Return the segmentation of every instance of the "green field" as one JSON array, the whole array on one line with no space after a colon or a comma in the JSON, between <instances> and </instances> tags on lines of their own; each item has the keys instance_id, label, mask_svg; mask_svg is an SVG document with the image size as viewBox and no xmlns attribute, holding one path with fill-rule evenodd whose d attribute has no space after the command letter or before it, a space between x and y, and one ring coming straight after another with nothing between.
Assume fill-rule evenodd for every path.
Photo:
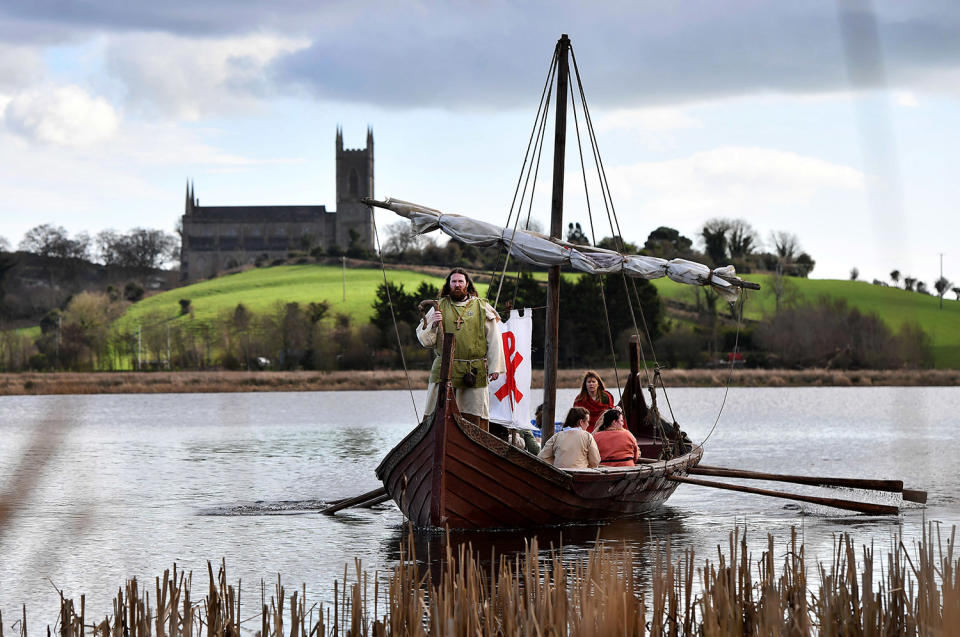
<instances>
[{"instance_id":1,"label":"green field","mask_svg":"<svg viewBox=\"0 0 960 637\"><path fill-rule=\"evenodd\" d=\"M125 329L135 324L176 317L180 311L179 299L190 299L196 320L209 321L233 309L240 303L256 313L270 311L279 303L297 302L303 305L313 302L326 301L330 304L329 317L341 313L348 314L356 321L366 321L372 316L376 290L384 281L381 269L365 268L342 268L333 266L307 264L256 269L223 276L151 296L133 305L118 322L118 327ZM410 292L424 280L440 287L443 282L442 278L404 270L387 270L388 280Z\"/></svg>"},{"instance_id":2,"label":"green field","mask_svg":"<svg viewBox=\"0 0 960 637\"><path fill-rule=\"evenodd\" d=\"M788 276L784 288L784 301L811 302L823 296L844 298L849 306L858 308L861 312L877 314L895 332L905 323L917 323L931 339L936 366L943 368L960 368L960 300L944 297L942 312L936 297L896 288L880 286L860 281L792 278ZM759 319L774 312L776 301L773 291L773 275L747 275L743 277L761 284L761 291L749 293L744 312L746 318ZM691 304L695 303L695 289L663 278L653 281L662 297Z\"/></svg>"},{"instance_id":3,"label":"green field","mask_svg":"<svg viewBox=\"0 0 960 637\"><path fill-rule=\"evenodd\" d=\"M376 289L384 280L379 268L348 268L344 271L336 266L307 264L256 269L220 277L151 296L130 307L117 324L122 329L128 329L139 323L144 325L178 316L180 310L179 299L187 298L191 300L196 320L210 321L241 303L254 312L271 311L277 303L296 302L303 304L326 300L330 305L329 317L345 312L357 323L370 319ZM866 313L876 313L895 331L905 322L918 323L931 338L937 368L960 368L960 301L945 298L942 312L937 297L855 281L787 278L784 297L788 301L813 301L822 296L839 297ZM775 305L770 275L747 275L750 279L761 283L762 291L750 293L745 310L747 318L758 319L773 312ZM695 304L695 288L662 278L652 281L664 298ZM425 280L440 287L443 278L409 271L388 269L387 276L393 284L402 284L409 293Z\"/></svg>"}]
</instances>

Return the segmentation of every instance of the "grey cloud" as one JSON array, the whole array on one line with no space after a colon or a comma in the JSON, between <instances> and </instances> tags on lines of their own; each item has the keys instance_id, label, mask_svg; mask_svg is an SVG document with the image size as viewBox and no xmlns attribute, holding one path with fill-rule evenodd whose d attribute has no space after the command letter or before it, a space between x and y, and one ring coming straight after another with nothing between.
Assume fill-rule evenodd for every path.
<instances>
[{"instance_id":1,"label":"grey cloud","mask_svg":"<svg viewBox=\"0 0 960 637\"><path fill-rule=\"evenodd\" d=\"M960 59L960 3L845 0L839 2L667 1L586 3L569 0L512 3L501 0L481 2L334 2L227 0L192 2L178 0L152 5L115 0L79 4L13 0L0 5L0 24L20 23L22 33L74 29L113 33L150 31L186 37L215 38L259 33L311 39L311 47L275 58L263 81L254 83L249 92L297 90L320 97L402 107L493 108L530 103L537 96L554 43L561 32L570 32L592 100L617 105L636 105L738 95L757 91L818 92L886 82L894 86L911 85L931 71L956 68Z\"/></svg>"},{"instance_id":2,"label":"grey cloud","mask_svg":"<svg viewBox=\"0 0 960 637\"><path fill-rule=\"evenodd\" d=\"M32 47L14 46L7 46L0 42L0 91L8 89L16 89L29 84L39 73L41 66L41 59L38 51Z\"/></svg>"},{"instance_id":3,"label":"grey cloud","mask_svg":"<svg viewBox=\"0 0 960 637\"><path fill-rule=\"evenodd\" d=\"M427 20L397 11L385 16L381 13L358 31L325 34L309 48L279 59L273 67L278 80L307 88L316 95L398 106L493 107L528 104L542 79L554 42L562 30L570 32L591 99L609 104L639 105L731 96L759 91L810 93L879 84L908 85L932 68L955 67L960 60L959 5L944 5L941 11L911 14L903 7L873 15L856 7L840 10L833 3L684 3L638 6L550 4L489 19L475 4L458 12L433 11ZM883 62L885 77L870 66Z\"/></svg>"}]
</instances>

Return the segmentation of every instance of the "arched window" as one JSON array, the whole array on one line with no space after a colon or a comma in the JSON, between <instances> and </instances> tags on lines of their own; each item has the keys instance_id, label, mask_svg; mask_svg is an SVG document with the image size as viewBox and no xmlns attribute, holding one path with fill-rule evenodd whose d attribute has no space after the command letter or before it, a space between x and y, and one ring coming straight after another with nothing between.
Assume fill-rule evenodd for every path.
<instances>
[{"instance_id":1,"label":"arched window","mask_svg":"<svg viewBox=\"0 0 960 637\"><path fill-rule=\"evenodd\" d=\"M349 191L352 196L359 196L359 176L356 169L352 169L349 176Z\"/></svg>"}]
</instances>

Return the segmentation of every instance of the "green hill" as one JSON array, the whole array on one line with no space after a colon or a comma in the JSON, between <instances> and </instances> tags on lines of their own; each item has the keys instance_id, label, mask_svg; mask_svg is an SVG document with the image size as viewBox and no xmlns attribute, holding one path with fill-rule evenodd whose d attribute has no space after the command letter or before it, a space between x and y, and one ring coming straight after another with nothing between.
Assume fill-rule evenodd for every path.
<instances>
[{"instance_id":1,"label":"green hill","mask_svg":"<svg viewBox=\"0 0 960 637\"><path fill-rule=\"evenodd\" d=\"M942 312L937 297L896 288L876 285L861 281L814 279L786 277L784 287L784 302L812 302L823 296L844 298L849 306L858 308L861 312L877 314L895 332L905 323L917 323L931 339L936 366L942 368L960 368L960 300L944 298ZM776 301L773 291L773 275L745 275L747 279L761 283L762 291L749 293L744 312L746 318L759 319L774 312ZM663 278L654 281L659 293L665 298L695 305L695 289L688 286L680 285Z\"/></svg>"},{"instance_id":2,"label":"green hill","mask_svg":"<svg viewBox=\"0 0 960 637\"><path fill-rule=\"evenodd\" d=\"M223 276L150 296L132 306L119 321L118 327L125 329L140 322L153 322L178 316L180 309L179 299L190 299L196 320L209 321L223 313L232 310L240 303L256 313L271 311L278 303L297 302L303 305L326 300L330 305L329 315L348 314L356 321L367 321L371 316L377 286L383 283L383 272L378 268L348 268L344 270L337 266L306 264L256 269ZM408 292L417 287L421 281L427 281L439 287L443 282L443 278L405 270L388 270L388 279L395 284L402 284Z\"/></svg>"},{"instance_id":3,"label":"green hill","mask_svg":"<svg viewBox=\"0 0 960 637\"><path fill-rule=\"evenodd\" d=\"M376 288L384 281L380 268L348 268L344 271L338 266L306 264L256 269L220 277L151 296L130 307L117 326L127 330L138 323L146 324L179 316L179 299L190 298L196 320L211 320L241 303L254 312L269 312L280 302L297 302L303 304L325 300L330 303L330 317L343 312L359 322L370 319ZM918 323L931 338L937 368L960 368L960 301L944 299L943 311L938 310L938 298L905 290L851 281L786 278L784 300L795 302L813 301L822 296L839 297L866 313L876 313L895 331L905 322ZM746 318L759 319L774 312L775 304L771 275L747 275L750 279L761 283L762 291L750 293L745 310ZM411 292L424 280L440 287L443 277L398 269L387 269L387 279ZM663 278L652 281L663 298L695 305L695 289ZM479 285L482 294L486 285Z\"/></svg>"}]
</instances>

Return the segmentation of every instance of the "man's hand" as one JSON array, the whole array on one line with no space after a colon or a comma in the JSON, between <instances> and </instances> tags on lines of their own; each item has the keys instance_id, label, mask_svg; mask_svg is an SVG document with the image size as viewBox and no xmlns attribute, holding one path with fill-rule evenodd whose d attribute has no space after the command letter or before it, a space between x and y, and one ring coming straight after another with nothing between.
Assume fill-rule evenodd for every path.
<instances>
[{"instance_id":1,"label":"man's hand","mask_svg":"<svg viewBox=\"0 0 960 637\"><path fill-rule=\"evenodd\" d=\"M441 322L443 318L440 310L436 309L434 312L432 320L433 325L435 326Z\"/></svg>"},{"instance_id":2,"label":"man's hand","mask_svg":"<svg viewBox=\"0 0 960 637\"><path fill-rule=\"evenodd\" d=\"M494 371L496 372L491 372L489 375L489 381L493 381L497 380L499 376L499 372Z\"/></svg>"}]
</instances>

